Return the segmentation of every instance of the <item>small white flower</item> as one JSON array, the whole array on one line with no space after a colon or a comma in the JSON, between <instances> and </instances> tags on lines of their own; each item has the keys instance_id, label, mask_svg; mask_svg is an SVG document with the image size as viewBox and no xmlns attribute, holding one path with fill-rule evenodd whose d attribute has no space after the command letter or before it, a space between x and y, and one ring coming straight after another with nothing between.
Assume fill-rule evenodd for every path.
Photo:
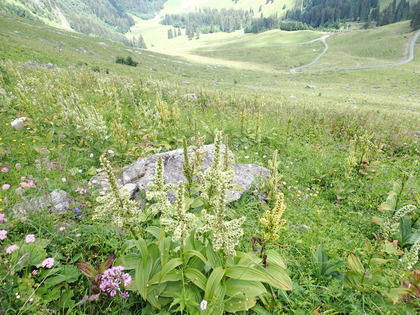
<instances>
[{"instance_id":1,"label":"small white flower","mask_svg":"<svg viewBox=\"0 0 420 315\"><path fill-rule=\"evenodd\" d=\"M89 156L91 157L89 158L93 158L94 156L92 152Z\"/></svg>"},{"instance_id":2,"label":"small white flower","mask_svg":"<svg viewBox=\"0 0 420 315\"><path fill-rule=\"evenodd\" d=\"M61 179L64 184L66 182L66 178L63 178Z\"/></svg>"},{"instance_id":3,"label":"small white flower","mask_svg":"<svg viewBox=\"0 0 420 315\"><path fill-rule=\"evenodd\" d=\"M82 173L82 170L80 169L77 171L80 173Z\"/></svg>"},{"instance_id":4,"label":"small white flower","mask_svg":"<svg viewBox=\"0 0 420 315\"><path fill-rule=\"evenodd\" d=\"M207 307L207 301L206 300L202 300L201 305L200 303L200 308L201 310L205 310Z\"/></svg>"},{"instance_id":5,"label":"small white flower","mask_svg":"<svg viewBox=\"0 0 420 315\"><path fill-rule=\"evenodd\" d=\"M114 154L115 152L112 150L108 150L109 155L110 154Z\"/></svg>"},{"instance_id":6,"label":"small white flower","mask_svg":"<svg viewBox=\"0 0 420 315\"><path fill-rule=\"evenodd\" d=\"M246 150L249 148L246 146L243 148Z\"/></svg>"},{"instance_id":7,"label":"small white flower","mask_svg":"<svg viewBox=\"0 0 420 315\"><path fill-rule=\"evenodd\" d=\"M250 156L245 156L246 159L250 158L248 157Z\"/></svg>"},{"instance_id":8,"label":"small white flower","mask_svg":"<svg viewBox=\"0 0 420 315\"><path fill-rule=\"evenodd\" d=\"M101 170L103 169L99 168L95 170L98 172L98 173L103 171Z\"/></svg>"},{"instance_id":9,"label":"small white flower","mask_svg":"<svg viewBox=\"0 0 420 315\"><path fill-rule=\"evenodd\" d=\"M265 155L263 155L264 160L267 156Z\"/></svg>"}]
</instances>

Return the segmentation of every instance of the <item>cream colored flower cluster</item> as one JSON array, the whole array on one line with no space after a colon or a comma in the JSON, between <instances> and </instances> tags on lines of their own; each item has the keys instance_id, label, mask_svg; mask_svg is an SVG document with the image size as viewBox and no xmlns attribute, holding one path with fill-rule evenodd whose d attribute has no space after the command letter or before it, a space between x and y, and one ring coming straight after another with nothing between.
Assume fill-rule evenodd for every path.
<instances>
[{"instance_id":1,"label":"cream colored flower cluster","mask_svg":"<svg viewBox=\"0 0 420 315\"><path fill-rule=\"evenodd\" d=\"M202 210L201 219L203 226L197 230L197 233L201 234L206 232L213 231L212 236L213 249L216 251L222 249L227 256L236 256L235 246L239 244L240 239L243 235L243 230L241 226L247 218L243 217L229 221L224 221L225 215L226 193L227 189L226 184L222 184L215 215L209 214L206 210Z\"/></svg>"},{"instance_id":2,"label":"cream colored flower cluster","mask_svg":"<svg viewBox=\"0 0 420 315\"><path fill-rule=\"evenodd\" d=\"M278 238L278 232L286 221L281 218L287 206L284 203L284 197L283 193L278 193L277 197L276 204L273 210L267 210L264 215L260 220L264 227L264 229L261 233L265 242L275 242Z\"/></svg>"},{"instance_id":3,"label":"cream colored flower cluster","mask_svg":"<svg viewBox=\"0 0 420 315\"><path fill-rule=\"evenodd\" d=\"M128 190L124 190L120 191L116 178L111 165L105 155L101 155L100 160L101 164L106 174L111 190L107 195L98 197L96 201L100 204L95 209L93 219L106 219L111 217L113 223L119 226L124 227L135 228L140 223L142 210L139 208L139 204L137 201L131 200Z\"/></svg>"},{"instance_id":4,"label":"cream colored flower cluster","mask_svg":"<svg viewBox=\"0 0 420 315\"><path fill-rule=\"evenodd\" d=\"M195 222L197 219L195 215L191 213L187 213L185 207L185 188L183 183L179 183L177 191L177 201L176 212L173 217L167 214L161 216L160 223L165 228L165 232L169 232L173 233L172 238L173 242L179 241L182 246L184 246L187 238L191 230L195 228L196 224Z\"/></svg>"},{"instance_id":5,"label":"cream colored flower cluster","mask_svg":"<svg viewBox=\"0 0 420 315\"><path fill-rule=\"evenodd\" d=\"M172 206L167 197L167 192L174 187L171 183L167 184L164 184L164 170L163 159L159 156L156 161L155 172L155 178L154 182L149 182L148 186L150 190L146 194L147 200L153 200L156 202L150 206L148 210L151 214L155 215L161 212L163 215L167 215L171 213Z\"/></svg>"},{"instance_id":6,"label":"cream colored flower cluster","mask_svg":"<svg viewBox=\"0 0 420 315\"><path fill-rule=\"evenodd\" d=\"M222 187L226 187L226 189L231 189L234 176L234 169L230 166L233 161L232 155L228 153L227 146L225 144L225 151L222 159L221 149L222 135L221 131L216 131L214 147L215 146L212 166L208 168L205 172L201 172L197 174L200 186L201 196L208 204L212 208L216 208L218 203L218 198L222 193Z\"/></svg>"}]
</instances>

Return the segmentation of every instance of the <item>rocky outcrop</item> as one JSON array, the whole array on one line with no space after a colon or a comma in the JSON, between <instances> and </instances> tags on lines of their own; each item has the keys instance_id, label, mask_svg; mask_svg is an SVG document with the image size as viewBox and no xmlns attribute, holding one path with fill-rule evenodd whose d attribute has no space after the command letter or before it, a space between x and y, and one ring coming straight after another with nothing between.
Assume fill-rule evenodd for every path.
<instances>
[{"instance_id":1,"label":"rocky outcrop","mask_svg":"<svg viewBox=\"0 0 420 315\"><path fill-rule=\"evenodd\" d=\"M132 197L135 198L141 190L147 190L149 182L154 180L155 166L157 158L162 157L164 164L164 175L165 183L169 183L186 182L186 179L182 172L182 166L184 162L183 149L178 149L172 151L156 154L149 157L140 159L134 163L123 168L117 172L117 176L120 187L129 189ZM268 169L252 164L232 164L235 173L234 184L244 188L241 190L229 190L226 197L231 201L239 199L242 195L250 189L255 177L261 175L266 178L270 172ZM204 170L211 166L214 154L214 145L206 145L203 150L207 152L203 160L202 166ZM109 186L104 173L100 173L90 180L89 184L107 190ZM192 154L191 150L188 155Z\"/></svg>"}]
</instances>

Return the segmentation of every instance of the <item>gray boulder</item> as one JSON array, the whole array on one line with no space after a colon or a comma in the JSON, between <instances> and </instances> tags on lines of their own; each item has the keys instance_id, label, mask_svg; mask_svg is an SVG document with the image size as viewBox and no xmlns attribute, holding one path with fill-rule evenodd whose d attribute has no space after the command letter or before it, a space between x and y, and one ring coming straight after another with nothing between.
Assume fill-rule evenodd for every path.
<instances>
[{"instance_id":1,"label":"gray boulder","mask_svg":"<svg viewBox=\"0 0 420 315\"><path fill-rule=\"evenodd\" d=\"M183 149L178 149L172 151L156 154L149 157L140 159L134 163L123 168L117 172L120 188L127 187L135 197L139 190L148 190L148 183L154 180L155 166L157 158L162 157L164 164L164 177L165 183L169 183L186 182L186 179L182 172L182 166L184 162ZM252 164L232 164L235 173L234 184L243 188L243 190L229 190L226 197L231 201L237 200L246 192L250 189L255 177L261 174L265 178L271 173L268 169ZM105 173L101 173L90 179L89 186L96 186L102 189L109 190L109 185L106 179ZM202 166L204 170L211 166L214 154L214 144L205 146L203 150L207 152L203 160ZM136 184L136 189L133 188L132 184ZM190 156L193 151L188 151Z\"/></svg>"},{"instance_id":2,"label":"gray boulder","mask_svg":"<svg viewBox=\"0 0 420 315\"><path fill-rule=\"evenodd\" d=\"M12 208L12 212L16 214L20 213L37 212L47 209L51 212L54 212L58 214L64 214L69 208L69 198L66 192L58 189L53 191L47 196L43 196L35 197L22 203L17 204Z\"/></svg>"}]
</instances>

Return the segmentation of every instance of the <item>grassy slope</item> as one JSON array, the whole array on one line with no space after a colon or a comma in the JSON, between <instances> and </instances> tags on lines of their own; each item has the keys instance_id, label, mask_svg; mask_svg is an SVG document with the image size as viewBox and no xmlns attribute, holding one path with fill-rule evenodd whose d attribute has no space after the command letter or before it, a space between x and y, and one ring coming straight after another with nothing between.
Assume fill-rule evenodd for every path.
<instances>
[{"instance_id":1,"label":"grassy slope","mask_svg":"<svg viewBox=\"0 0 420 315\"><path fill-rule=\"evenodd\" d=\"M44 109L55 110L54 115L39 114L33 125L42 121L45 129L25 130L19 134L9 127L2 129L4 142L14 150L6 157L12 166L19 161L24 166L12 184L18 185L20 176L31 174L44 178L43 174L34 169L33 156L25 153L26 147L21 146L22 140L30 144L35 131L43 137L52 126L47 122L59 120L58 131L67 134L64 160L67 168L82 167L90 151L80 152L69 148L77 147L80 139L69 133L72 126L60 124L58 101L50 96L80 87L81 98L102 111L108 125L116 115L114 103L103 93L97 92L99 81L111 82L118 89L120 100L123 105L125 126L131 134L129 142L137 146L146 124L155 131L156 125L151 121L140 121L134 117L127 89L134 91L139 104L154 104L154 93L162 93L170 104L176 101L183 105L180 125L174 135L171 130L159 129L159 137L171 135L171 139L158 138L170 142L174 147L180 144L173 137L192 136L191 114L200 125L203 120L211 128L225 129L229 134L237 162L267 164L266 154L269 158L274 149L279 149L279 172L284 175L287 210L285 214L288 226L304 224L311 226L311 230L282 230L279 242L286 245L281 249L295 282L295 289L281 307L291 313L300 309L304 315L320 307L322 312L348 310L348 306L361 301L361 297L328 284L319 284L311 277L309 255L322 243L332 260L345 260L350 251L360 253L366 236L371 236L370 214L367 209L375 209L384 199L390 188L384 182L399 178L401 165L408 165L413 157L381 157L384 163L377 166L375 176L357 179L352 183L359 189L341 204L336 203L332 186L343 180L343 160L347 156L348 140L352 134L367 127L387 136L389 141L393 141L392 135L399 137L419 126L418 76L420 72L420 60L417 47L415 62L405 66L363 71L346 71L291 75L288 70L273 72L262 68L257 57L248 56L249 64L256 66L254 71L232 69L225 67L212 68L198 64L180 64L177 59L142 50L127 51L126 47L113 43L101 41L77 34L72 34L6 16L0 16L0 57L13 60L17 69L26 75L21 78L29 87L37 89L35 96ZM91 67L110 68L110 75L88 71L47 70L40 68L23 68L19 63L37 58L44 63L52 62L64 68L85 62ZM237 212L248 217L244 239L253 235L261 213L255 198L248 197L234 205ZM255 129L255 116L260 104L263 115L262 131L264 144L260 149L250 138ZM113 64L116 54L131 55L143 63L136 68ZM19 102L14 101L14 106L0 117L2 123L9 122L19 111ZM311 187L320 190L317 197L297 199L297 189L304 191ZM244 135L239 132L239 118L241 107L249 110ZM183 98L185 92L198 93L200 101L187 103ZM144 77L163 80L139 86L137 79ZM59 187L70 191L70 187L60 181L61 173L51 180ZM282 48L274 47L268 56L275 56ZM274 41L266 34L260 34L264 42ZM303 56L289 56L293 62L299 62ZM369 304L363 294L363 306L359 309L368 308ZM305 89L306 84L316 85L316 90ZM106 148L101 147L95 151L95 158ZM256 48L260 53L259 58L263 57L265 49ZM183 80L191 81L192 85L180 85ZM92 53L80 53L81 46ZM243 44L251 50L245 36ZM43 84L50 84L50 89L43 88ZM247 91L249 86L257 91ZM60 46L64 53L57 53ZM126 164L121 158L117 163ZM249 243L243 242L242 246L247 247ZM29 97L32 89L26 90ZM357 103L348 103L350 98ZM214 78L218 84L211 84Z\"/></svg>"}]
</instances>

